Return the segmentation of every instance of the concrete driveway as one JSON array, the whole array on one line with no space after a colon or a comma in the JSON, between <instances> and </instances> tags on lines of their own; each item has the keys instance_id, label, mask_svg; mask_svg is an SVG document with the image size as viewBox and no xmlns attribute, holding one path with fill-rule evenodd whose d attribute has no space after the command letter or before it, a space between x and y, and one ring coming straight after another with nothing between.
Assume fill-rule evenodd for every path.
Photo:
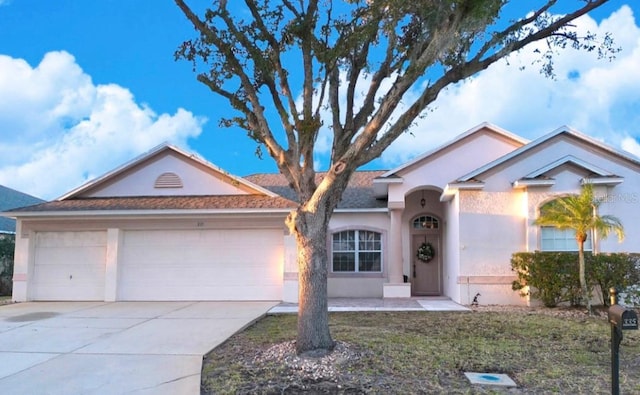
<instances>
[{"instance_id":1,"label":"concrete driveway","mask_svg":"<svg viewBox=\"0 0 640 395\"><path fill-rule=\"evenodd\" d=\"M0 394L200 394L201 357L230 336L267 312L277 302L31 302L0 306Z\"/></svg>"}]
</instances>

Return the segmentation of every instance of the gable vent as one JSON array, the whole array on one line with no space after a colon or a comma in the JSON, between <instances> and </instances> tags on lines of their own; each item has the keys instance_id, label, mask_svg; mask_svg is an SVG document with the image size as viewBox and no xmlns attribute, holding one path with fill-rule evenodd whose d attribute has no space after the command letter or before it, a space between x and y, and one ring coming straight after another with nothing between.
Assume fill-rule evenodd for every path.
<instances>
[{"instance_id":1,"label":"gable vent","mask_svg":"<svg viewBox=\"0 0 640 395\"><path fill-rule=\"evenodd\" d=\"M172 172L166 172L157 177L154 186L156 188L182 188L183 184L181 178L176 174Z\"/></svg>"}]
</instances>

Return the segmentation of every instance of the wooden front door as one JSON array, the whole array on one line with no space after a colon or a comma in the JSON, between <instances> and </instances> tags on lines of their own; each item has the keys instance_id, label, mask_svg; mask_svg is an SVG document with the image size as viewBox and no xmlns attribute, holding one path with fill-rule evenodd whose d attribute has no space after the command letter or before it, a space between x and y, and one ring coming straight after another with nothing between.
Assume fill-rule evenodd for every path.
<instances>
[{"instance_id":1,"label":"wooden front door","mask_svg":"<svg viewBox=\"0 0 640 395\"><path fill-rule=\"evenodd\" d=\"M441 275L442 258L440 240L439 234L420 233L422 234L412 234L412 263L411 270L412 294L417 295L440 296L442 291L441 284L442 284ZM433 246L435 253L433 259L428 262L425 262L417 258L417 251L423 243L429 243Z\"/></svg>"}]
</instances>

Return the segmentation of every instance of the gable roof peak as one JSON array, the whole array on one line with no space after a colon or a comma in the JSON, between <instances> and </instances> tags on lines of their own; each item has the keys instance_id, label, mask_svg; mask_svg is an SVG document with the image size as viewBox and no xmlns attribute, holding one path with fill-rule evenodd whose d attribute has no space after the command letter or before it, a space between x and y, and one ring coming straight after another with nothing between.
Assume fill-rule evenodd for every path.
<instances>
[{"instance_id":1,"label":"gable roof peak","mask_svg":"<svg viewBox=\"0 0 640 395\"><path fill-rule=\"evenodd\" d=\"M461 177L458 181L464 182L476 177L485 172L500 165L505 162L549 141L563 134L572 136L587 143L597 147L604 151L614 155L630 162L637 166L640 166L640 160L630 153L615 148L603 142L581 132L567 125L564 125L556 129L505 155Z\"/></svg>"},{"instance_id":2,"label":"gable roof peak","mask_svg":"<svg viewBox=\"0 0 640 395\"><path fill-rule=\"evenodd\" d=\"M529 144L529 140L508 131L492 123L486 121L477 125L458 135L452 139L437 147L418 156L412 160L386 172L378 177L380 179L391 177L400 171L411 166L436 153L445 149L466 138L483 130L489 130L508 139L516 142L521 145Z\"/></svg>"},{"instance_id":3,"label":"gable roof peak","mask_svg":"<svg viewBox=\"0 0 640 395\"><path fill-rule=\"evenodd\" d=\"M171 151L181 156L197 162L206 167L232 180L232 181L250 188L255 191L270 197L275 197L278 195L254 183L232 174L213 164L195 153L187 151L177 146L171 144L167 142L163 142L120 166L84 184L54 200L59 201L75 197L84 192L96 186L114 178L137 165L166 151Z\"/></svg>"}]
</instances>

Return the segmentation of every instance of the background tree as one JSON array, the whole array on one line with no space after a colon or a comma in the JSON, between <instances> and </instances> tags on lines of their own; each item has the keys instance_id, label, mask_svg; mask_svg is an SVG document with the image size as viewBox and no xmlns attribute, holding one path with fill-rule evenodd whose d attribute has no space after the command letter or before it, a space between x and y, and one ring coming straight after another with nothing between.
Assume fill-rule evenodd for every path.
<instances>
[{"instance_id":1,"label":"background tree","mask_svg":"<svg viewBox=\"0 0 640 395\"><path fill-rule=\"evenodd\" d=\"M287 225L297 242L299 270L298 352L332 348L333 344L328 325L327 298L328 259L325 240L329 221L353 172L361 166L376 158L422 114L443 89L475 74L530 43L545 39L548 50L541 53L544 74L553 75L552 57L557 50L568 46L608 56L613 51L609 37L604 37L598 45L593 35L579 36L571 24L575 19L604 4L608 0L576 0L568 13L565 7L560 15L553 15L556 0L530 2L532 11L514 21L503 21L498 17L508 2L504 0L343 0L274 0L214 1L209 9L195 12L182 0L174 0L196 30L199 37L183 42L175 56L193 62L198 80L229 102L236 116L223 119L221 125L241 127L257 144L257 155L266 149L299 197L299 207L288 216ZM319 182L314 169L314 146L323 125L332 134L332 148L328 171ZM419 90L417 97L406 93ZM401 104L407 108L398 111Z\"/></svg>"},{"instance_id":2,"label":"background tree","mask_svg":"<svg viewBox=\"0 0 640 395\"><path fill-rule=\"evenodd\" d=\"M12 287L12 281L14 260L15 240L15 235L11 234L0 234L0 296L11 295Z\"/></svg>"},{"instance_id":3,"label":"background tree","mask_svg":"<svg viewBox=\"0 0 640 395\"><path fill-rule=\"evenodd\" d=\"M582 297L587 309L591 314L591 290L587 285L585 274L585 268L584 245L590 233L595 233L601 238L605 238L614 231L621 242L624 237L623 226L618 218L608 215L599 215L598 211L601 201L594 196L592 184L586 184L579 195L573 195L558 198L544 205L541 209L540 216L534 223L541 226L552 226L562 230L570 229L574 230L578 249L579 278Z\"/></svg>"}]
</instances>

